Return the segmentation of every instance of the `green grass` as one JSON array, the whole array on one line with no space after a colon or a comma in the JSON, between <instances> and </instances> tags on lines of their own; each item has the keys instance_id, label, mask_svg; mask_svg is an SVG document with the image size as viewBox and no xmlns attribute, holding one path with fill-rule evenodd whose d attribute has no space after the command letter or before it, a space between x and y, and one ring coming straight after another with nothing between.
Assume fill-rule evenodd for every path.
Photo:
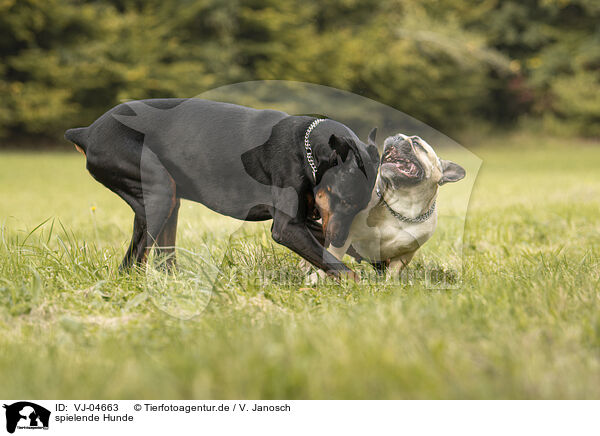
<instances>
[{"instance_id":1,"label":"green grass","mask_svg":"<svg viewBox=\"0 0 600 436\"><path fill-rule=\"evenodd\" d=\"M297 257L269 240L268 224L247 225L229 246L227 236L238 224L188 202L182 206L179 241L188 250L207 247L222 261L211 301L200 315L186 321L165 313L175 305L183 315L195 312L189 293L174 302L159 299L140 272L119 276L116 269L128 241L133 216L128 207L86 173L82 156L76 153L0 153L0 374L0 392L4 398L578 398L600 398L600 171L600 148L597 143L518 134L491 139L473 149L484 161L471 198L464 236L462 281L458 289L432 291L418 277L404 283L386 282L341 285L331 281L314 288L303 284ZM450 229L424 248L410 268L417 271L432 260L441 268L448 268L444 257L458 256L443 242L455 236ZM276 278L256 279L274 271L288 276L286 281Z\"/></svg>"}]
</instances>

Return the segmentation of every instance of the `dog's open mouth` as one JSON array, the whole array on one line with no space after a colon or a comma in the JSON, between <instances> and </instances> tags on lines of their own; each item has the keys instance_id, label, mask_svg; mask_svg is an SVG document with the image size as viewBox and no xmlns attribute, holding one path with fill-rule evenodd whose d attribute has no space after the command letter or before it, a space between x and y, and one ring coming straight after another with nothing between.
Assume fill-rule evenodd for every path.
<instances>
[{"instance_id":1,"label":"dog's open mouth","mask_svg":"<svg viewBox=\"0 0 600 436\"><path fill-rule=\"evenodd\" d=\"M381 163L381 169L386 168L390 178L395 176L394 175L406 181L415 181L420 180L423 174L423 169L415 154L412 144L405 141L399 146L388 146L384 151Z\"/></svg>"},{"instance_id":2,"label":"dog's open mouth","mask_svg":"<svg viewBox=\"0 0 600 436\"><path fill-rule=\"evenodd\" d=\"M410 178L418 176L419 170L415 164L409 160L405 159L401 159L394 162L389 162L394 165L395 165L396 169L401 173Z\"/></svg>"},{"instance_id":3,"label":"dog's open mouth","mask_svg":"<svg viewBox=\"0 0 600 436\"><path fill-rule=\"evenodd\" d=\"M403 175L408 178L417 178L419 175L419 167L415 163L408 159L400 158L393 158L389 159L384 159L381 166L387 166L392 167L399 173Z\"/></svg>"}]
</instances>

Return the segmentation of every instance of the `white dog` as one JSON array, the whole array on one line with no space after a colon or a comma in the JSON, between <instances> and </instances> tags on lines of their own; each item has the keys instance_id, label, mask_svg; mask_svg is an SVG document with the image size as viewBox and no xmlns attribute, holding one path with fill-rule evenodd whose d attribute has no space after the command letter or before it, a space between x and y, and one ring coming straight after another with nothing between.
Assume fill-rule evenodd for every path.
<instances>
[{"instance_id":1,"label":"white dog","mask_svg":"<svg viewBox=\"0 0 600 436\"><path fill-rule=\"evenodd\" d=\"M385 271L389 267L398 271L405 267L412 259L418 249L433 235L437 222L437 211L436 202L439 186L449 182L457 182L465 177L465 170L455 163L438 158L432 147L418 136L407 137L401 133L386 139L376 184L369 205L356 216L352 224L349 236L342 247L329 246L328 250L341 260L346 252L359 259L367 260L380 271Z\"/></svg>"}]
</instances>

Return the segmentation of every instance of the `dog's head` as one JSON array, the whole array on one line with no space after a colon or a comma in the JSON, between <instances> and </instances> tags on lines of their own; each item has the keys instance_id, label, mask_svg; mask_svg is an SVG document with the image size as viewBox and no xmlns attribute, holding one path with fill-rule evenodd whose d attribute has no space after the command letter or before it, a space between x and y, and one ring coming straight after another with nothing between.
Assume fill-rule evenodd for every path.
<instances>
[{"instance_id":1,"label":"dog's head","mask_svg":"<svg viewBox=\"0 0 600 436\"><path fill-rule=\"evenodd\" d=\"M325 237L325 248L331 244L337 247L343 246L348 236L352 222L357 213L368 205L375 184L379 162L379 156L375 142L376 128L369 133L368 145L358 140L352 138L333 135L329 138L329 145L332 151L329 160L328 170L324 172L323 176L314 190L315 202L323 221L323 229Z\"/></svg>"},{"instance_id":2,"label":"dog's head","mask_svg":"<svg viewBox=\"0 0 600 436\"><path fill-rule=\"evenodd\" d=\"M465 170L456 163L446 160L440 159L430 145L420 137L416 136L409 137L402 134L399 134L385 139L380 169L380 176L383 182L394 190L404 190L408 188L423 189L437 189L437 186L450 182L456 182L465 177Z\"/></svg>"}]
</instances>

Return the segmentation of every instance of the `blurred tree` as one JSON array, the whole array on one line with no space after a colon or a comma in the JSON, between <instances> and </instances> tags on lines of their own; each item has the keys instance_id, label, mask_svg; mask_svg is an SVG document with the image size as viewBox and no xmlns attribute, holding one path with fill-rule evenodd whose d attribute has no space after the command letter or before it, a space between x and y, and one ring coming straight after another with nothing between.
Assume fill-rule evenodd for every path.
<instances>
[{"instance_id":1,"label":"blurred tree","mask_svg":"<svg viewBox=\"0 0 600 436\"><path fill-rule=\"evenodd\" d=\"M0 136L41 135L57 139L68 126L85 125L122 100L155 97L193 96L217 86L248 80L275 79L305 81L341 88L388 104L450 133L475 120L506 124L524 115L541 118L549 127L571 133L599 135L600 99L600 3L596 0L420 0L333 0L325 3L314 0L145 0L0 0Z\"/></svg>"},{"instance_id":2,"label":"blurred tree","mask_svg":"<svg viewBox=\"0 0 600 436\"><path fill-rule=\"evenodd\" d=\"M462 7L465 28L474 30L485 37L487 45L503 53L513 60L512 65L515 74L499 91L504 97L509 96L505 108L500 105L502 98L494 98L490 107L506 111L508 116L520 115L525 111L543 118L546 126L558 132L600 136L600 3L596 0L524 0L488 1L484 2L456 0L456 4ZM471 8L465 8L469 3L477 13L470 12Z\"/></svg>"},{"instance_id":3,"label":"blurred tree","mask_svg":"<svg viewBox=\"0 0 600 436\"><path fill-rule=\"evenodd\" d=\"M71 98L74 92L90 79L85 76L74 76L72 66L81 64L81 60L72 58L67 48L77 46L82 40L92 44L103 37L97 24L104 22L104 14L100 7L89 5L78 6L59 0L21 0L0 2L0 90L2 94L0 101L0 134L6 134L11 132L57 134L64 124L63 118L76 116L80 106ZM111 90L103 90L103 96Z\"/></svg>"}]
</instances>

